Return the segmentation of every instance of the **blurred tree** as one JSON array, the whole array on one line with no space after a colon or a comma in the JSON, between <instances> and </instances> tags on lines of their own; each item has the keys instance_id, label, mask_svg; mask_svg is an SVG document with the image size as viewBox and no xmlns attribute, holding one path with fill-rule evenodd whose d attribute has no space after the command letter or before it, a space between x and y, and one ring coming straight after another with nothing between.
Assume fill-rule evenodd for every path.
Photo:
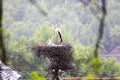
<instances>
[{"instance_id":1,"label":"blurred tree","mask_svg":"<svg viewBox=\"0 0 120 80\"><path fill-rule=\"evenodd\" d=\"M82 77L87 75L89 71L87 70L90 70L90 67L89 67L93 57L93 53L92 55L94 47L90 46L86 46L88 47L82 45L78 43L77 42L74 46L74 55L73 55L75 60L75 64L79 71L78 70L79 74L77 75ZM92 66L91 65L91 67L92 67ZM92 71L91 70L91 72L92 72Z\"/></svg>"},{"instance_id":2,"label":"blurred tree","mask_svg":"<svg viewBox=\"0 0 120 80\"><path fill-rule=\"evenodd\" d=\"M7 62L6 51L3 37L3 32L2 21L3 11L2 7L3 9L2 5L3 7L2 0L0 0L0 57L1 61L5 64L7 64Z\"/></svg>"},{"instance_id":3,"label":"blurred tree","mask_svg":"<svg viewBox=\"0 0 120 80\"><path fill-rule=\"evenodd\" d=\"M0 59L2 59L2 57L1 57L3 53L2 49L3 45L2 46L3 42L2 29L2 0L0 0ZM2 79L2 76L0 74L0 79ZM0 66L0 72L2 70Z\"/></svg>"},{"instance_id":4,"label":"blurred tree","mask_svg":"<svg viewBox=\"0 0 120 80\"><path fill-rule=\"evenodd\" d=\"M49 25L45 23L46 24L43 24L38 30L37 28L32 38L31 39L32 43L35 44L41 44L41 43L45 44L51 40L53 43L56 43L54 31L55 30L55 26L53 25L54 26L49 26ZM63 43L67 42L68 43L72 43L72 38L71 34L67 32L64 26L59 27L61 28L62 33Z\"/></svg>"},{"instance_id":5,"label":"blurred tree","mask_svg":"<svg viewBox=\"0 0 120 80\"><path fill-rule=\"evenodd\" d=\"M76 76L82 77L86 76L88 77L92 77L94 74L94 77L103 77L101 78L106 77L119 77L120 73L120 67L119 69L120 64L113 59L107 59L100 57L99 59L99 63L98 60L93 58L94 54L91 54L94 52L94 48L96 47L88 46L87 47L80 44L75 44L74 47L74 56L73 54L75 61L75 65L77 68ZM99 65L99 71L98 69L96 73L95 68L96 68L97 70ZM96 65L93 64L98 64Z\"/></svg>"},{"instance_id":6,"label":"blurred tree","mask_svg":"<svg viewBox=\"0 0 120 80\"><path fill-rule=\"evenodd\" d=\"M28 78L28 76L30 72L29 70L40 70L45 66L43 61L35 57L33 57L33 54L28 49L28 47L40 43L46 43L51 39L55 44L54 31L54 27L50 24L54 24L58 23L61 27L63 38L63 43L67 43L65 42L76 44L75 42L79 42L77 43L82 47L76 48L74 49L78 50L75 54L79 54L79 50L80 52L80 63L83 64L78 64L80 68L81 72L82 73L78 73L78 75L88 75L90 74L86 72L92 72L93 70L91 64L89 64L90 68L85 64L87 62L87 57L84 53L84 51L82 55L80 50L86 48L85 49L85 53L89 56L88 60L92 55L89 54L93 53L92 49L95 49L90 45L95 45L98 34L100 37L99 31L102 31L99 27L99 20L101 19L102 24L102 6L101 0L48 0L38 0L40 1L34 0L36 1L35 5L33 1L31 5L29 0L4 0L3 3L3 9L4 11L3 18L4 36L4 40L7 51L7 55L9 55L8 60L9 58L9 64L13 67L19 70L22 70L23 76L23 78ZM108 11L107 17L104 24L104 35L102 39L102 44L100 45L96 44L96 46L99 46L102 54L108 53L115 47L120 45L119 42L120 41L119 36L120 29L117 27L120 25L119 20L120 15L119 4L119 0L109 0L111 1L107 1L107 13ZM48 16L42 16L45 15L41 13L42 10L46 12L47 12ZM93 59L88 63L93 63L94 65L96 60ZM40 4L40 8L37 8L36 4L39 6L38 4ZM99 65L101 65L101 58L100 61L99 59L100 63ZM100 39L97 41L101 43ZM73 56L77 58L78 60L78 56ZM100 50L96 50L96 52L99 51ZM47 22L47 24L43 23ZM75 63L79 63L79 61ZM40 11L40 13L37 12ZM90 49L87 48L90 47ZM88 52L90 51L91 53ZM21 65L22 67L19 66ZM108 73L107 76L109 75Z\"/></svg>"},{"instance_id":7,"label":"blurred tree","mask_svg":"<svg viewBox=\"0 0 120 80\"><path fill-rule=\"evenodd\" d=\"M120 70L119 66L120 68L120 63L116 62L116 60L114 59L108 58L110 59L102 59L101 63L102 71L102 75L101 73L100 77L120 77Z\"/></svg>"},{"instance_id":8,"label":"blurred tree","mask_svg":"<svg viewBox=\"0 0 120 80\"><path fill-rule=\"evenodd\" d=\"M37 10L45 16L48 14L42 9L40 5L37 4L35 0L30 0L31 3L35 6Z\"/></svg>"}]
</instances>

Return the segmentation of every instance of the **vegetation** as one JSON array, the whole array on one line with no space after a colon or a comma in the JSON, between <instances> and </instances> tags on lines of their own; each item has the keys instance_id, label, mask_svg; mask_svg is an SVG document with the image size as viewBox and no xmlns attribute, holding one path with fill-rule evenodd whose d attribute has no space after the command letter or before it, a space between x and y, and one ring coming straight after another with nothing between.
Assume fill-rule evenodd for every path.
<instances>
[{"instance_id":1,"label":"vegetation","mask_svg":"<svg viewBox=\"0 0 120 80\"><path fill-rule=\"evenodd\" d=\"M44 76L42 77L41 78L38 74L38 72L34 71L35 72L31 72L30 76L30 80L45 80Z\"/></svg>"},{"instance_id":2,"label":"vegetation","mask_svg":"<svg viewBox=\"0 0 120 80\"><path fill-rule=\"evenodd\" d=\"M114 59L108 58L110 59L106 59L102 57L101 57L98 59L93 58L93 53L92 55L93 51L93 49L90 45L90 47L86 47L79 44L80 45L76 44L78 45L75 45L75 51L74 55L75 54L74 56L76 61L75 60L76 64L75 62L77 68L79 69L76 69L80 71L78 71L79 73L75 76L78 76L85 77L83 76L94 77L92 76L97 77L102 77L100 78L107 77L119 77L120 73L119 70L120 70L119 66L120 68L120 63L116 62L116 60ZM99 68L96 68L97 66L95 65L99 65ZM98 71L96 70L98 69Z\"/></svg>"},{"instance_id":3,"label":"vegetation","mask_svg":"<svg viewBox=\"0 0 120 80\"><path fill-rule=\"evenodd\" d=\"M41 78L40 76L44 77L48 74L44 70L48 63L46 59L43 59L35 57L33 53L31 51L31 47L37 44L45 44L49 42L50 39L54 44L55 42L54 29L54 25L57 24L59 25L62 32L63 42L64 43L70 43L74 48L74 52L73 56L75 60L74 61L74 66L78 69L76 70L78 71L73 74L65 74L62 76L76 76L83 77L87 76L102 77L120 77L120 63L116 62L116 60L112 59L104 59L102 56L112 51L116 46L120 46L120 21L119 23L120 12L119 8L120 2L119 0L113 0L107 1L107 14L105 22L105 27L102 41L100 46L99 53L100 58L96 59L93 58L93 53L95 48L95 44L97 39L98 33L99 18L101 17L99 6L101 6L100 0L93 0L93 2L84 2L84 0L39 0L34 3L29 1L30 0L4 0L3 3L3 19L4 37L5 46L7 53L7 61L8 65L22 73L22 79L28 79L33 80L33 78ZM99 69L97 74L96 72L96 66L93 65L95 64L99 65ZM88 1L90 0L85 0ZM40 4L38 5L35 4Z\"/></svg>"}]
</instances>

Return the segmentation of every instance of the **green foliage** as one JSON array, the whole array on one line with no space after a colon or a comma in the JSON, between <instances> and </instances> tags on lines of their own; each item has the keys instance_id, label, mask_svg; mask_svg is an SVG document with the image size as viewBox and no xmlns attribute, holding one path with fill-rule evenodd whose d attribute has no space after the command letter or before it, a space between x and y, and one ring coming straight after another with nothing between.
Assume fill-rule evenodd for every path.
<instances>
[{"instance_id":1,"label":"green foliage","mask_svg":"<svg viewBox=\"0 0 120 80\"><path fill-rule=\"evenodd\" d=\"M44 77L40 77L38 74L38 72L34 71L35 72L31 72L29 80L45 80L45 78Z\"/></svg>"},{"instance_id":2,"label":"green foliage","mask_svg":"<svg viewBox=\"0 0 120 80\"><path fill-rule=\"evenodd\" d=\"M30 74L25 72L27 69L28 71L31 70L36 70L34 69L40 70L45 76L46 74L46 72L44 72L44 68L49 65L47 65L48 61L44 59L39 59L36 57L34 57L33 52L32 54L31 49L32 45L39 44L39 43L43 44L44 43L46 44L51 39L54 44L56 42L55 37L54 30L54 26L50 26L46 23L44 24L37 29L36 30L34 34L31 38L27 38L26 35L23 35L19 37L14 38L13 36L17 34L12 34L15 32L11 32L8 30L7 29L5 33L4 37L5 35L5 40L6 42L8 41L9 43L4 43L8 46L6 47L9 53L6 55L9 55L8 59L9 61L9 65L19 70L22 70L23 75L22 78L29 78L25 76L29 75ZM63 27L62 25L61 30L63 32L62 36L63 34L63 38L65 41L63 42L68 42L70 43L72 39L70 39L71 37L71 35L66 31L64 25ZM21 26L25 27L23 23L19 22L18 22L13 25L16 27L15 33L17 33L18 32L17 36L19 34L25 34L23 33L27 30L21 32L21 29L23 28L17 28L17 27ZM11 38L7 38L7 35L11 36L9 37ZM17 32L16 31L17 29Z\"/></svg>"},{"instance_id":3,"label":"green foliage","mask_svg":"<svg viewBox=\"0 0 120 80\"><path fill-rule=\"evenodd\" d=\"M86 76L90 69L90 66L89 66L91 62L91 60L93 57L93 50L94 48L87 46L89 47L84 46L80 44L75 44L74 47L74 55L73 55L75 59L76 63L75 63L78 68L80 73L79 72L78 76Z\"/></svg>"},{"instance_id":4,"label":"green foliage","mask_svg":"<svg viewBox=\"0 0 120 80\"><path fill-rule=\"evenodd\" d=\"M34 34L33 35L32 40L31 40L33 44L45 43L49 41L50 40L52 40L53 42L54 36L54 28L49 26L48 24L43 24L42 26L37 29L36 30Z\"/></svg>"},{"instance_id":5,"label":"green foliage","mask_svg":"<svg viewBox=\"0 0 120 80\"><path fill-rule=\"evenodd\" d=\"M55 32L54 34L55 27L53 26L49 26L49 25L45 23L46 24L44 24L40 27L37 29L36 29L35 33L34 33L32 38L31 39L32 44L45 44L49 42L50 40L54 43L56 43ZM72 38L71 34L67 32L64 26L59 27L61 28L62 35L63 41L63 43L67 43L65 42L70 43L72 42Z\"/></svg>"},{"instance_id":6,"label":"green foliage","mask_svg":"<svg viewBox=\"0 0 120 80\"><path fill-rule=\"evenodd\" d=\"M73 39L71 34L66 30L65 26L61 26L60 28L62 32L63 43L72 43Z\"/></svg>"},{"instance_id":7,"label":"green foliage","mask_svg":"<svg viewBox=\"0 0 120 80\"><path fill-rule=\"evenodd\" d=\"M93 77L94 74L94 77L119 77L120 73L120 69L119 66L120 68L120 63L117 63L115 60L111 59L105 59L100 57L96 58L94 58L93 53L93 51L94 47L88 46L84 46L80 44L76 44L75 46L74 44L74 55L73 55L75 59L76 63L75 61L75 64L78 69L79 74L76 76L80 76L85 77L83 76L89 77Z\"/></svg>"},{"instance_id":8,"label":"green foliage","mask_svg":"<svg viewBox=\"0 0 120 80\"><path fill-rule=\"evenodd\" d=\"M89 62L91 58L92 60L94 47L90 46L84 46L78 43L77 42L74 46L74 54L75 60L77 60L80 64L81 62L86 64L87 62L88 64L88 60Z\"/></svg>"},{"instance_id":9,"label":"green foliage","mask_svg":"<svg viewBox=\"0 0 120 80\"><path fill-rule=\"evenodd\" d=\"M103 69L103 71L100 77L120 77L120 63L116 62L116 60L110 58L108 59L102 59L102 63L101 66Z\"/></svg>"},{"instance_id":10,"label":"green foliage","mask_svg":"<svg viewBox=\"0 0 120 80\"><path fill-rule=\"evenodd\" d=\"M4 40L7 51L8 61L9 65L17 70L20 70L22 74L22 78L25 79L29 78L28 74L29 75L31 74L31 78L32 80L32 75L39 79L38 73L34 72L34 70L36 70L40 71L45 74L44 69L47 65L47 60L41 59L34 57L33 53L30 50L33 45L40 44L45 44L49 42L50 39L53 43L56 43L54 32L54 25L55 23L60 25L60 28L62 32L63 43L68 43L73 44L74 50L74 54L75 62L74 64L77 68L79 72L76 76L83 76L81 77L87 76L108 77L118 77L120 74L120 64L113 60L109 59L104 59L100 57L96 59L93 58L93 53L94 47L92 46L96 43L96 39L98 34L98 25L99 19L101 16L101 4L99 1L93 0L92 1L89 6L85 6L77 0L40 0L35 2L41 6L39 7L48 13L48 15L46 16L42 16L41 11L37 10L36 6L30 3L29 0L4 0L3 3L3 25L5 29L0 29L0 33L4 31ZM115 48L115 47L120 45L120 25L119 19L120 15L119 4L118 0L111 0L107 1L107 9L108 15L107 15L105 23L104 38L103 38L100 50L100 54L104 54L109 52ZM33 71L33 73L30 73L30 71ZM68 74L64 74L65 77Z\"/></svg>"}]
</instances>

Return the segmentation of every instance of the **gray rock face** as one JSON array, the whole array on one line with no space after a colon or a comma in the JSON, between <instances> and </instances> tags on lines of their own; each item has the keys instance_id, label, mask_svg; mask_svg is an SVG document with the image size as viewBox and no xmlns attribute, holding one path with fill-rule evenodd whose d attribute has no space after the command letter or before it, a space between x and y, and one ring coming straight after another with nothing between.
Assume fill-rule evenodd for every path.
<instances>
[{"instance_id":1,"label":"gray rock face","mask_svg":"<svg viewBox=\"0 0 120 80\"><path fill-rule=\"evenodd\" d=\"M21 76L18 72L12 69L4 64L0 61L0 80L18 80Z\"/></svg>"}]
</instances>

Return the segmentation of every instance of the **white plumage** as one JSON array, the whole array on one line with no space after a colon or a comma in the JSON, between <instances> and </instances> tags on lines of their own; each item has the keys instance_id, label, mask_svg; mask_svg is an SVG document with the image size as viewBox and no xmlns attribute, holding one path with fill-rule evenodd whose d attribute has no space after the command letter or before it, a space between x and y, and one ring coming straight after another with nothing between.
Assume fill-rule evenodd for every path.
<instances>
[{"instance_id":1,"label":"white plumage","mask_svg":"<svg viewBox=\"0 0 120 80\"><path fill-rule=\"evenodd\" d=\"M55 44L51 42L51 40L49 40L49 42L46 44L49 46L57 46Z\"/></svg>"},{"instance_id":2,"label":"white plumage","mask_svg":"<svg viewBox=\"0 0 120 80\"><path fill-rule=\"evenodd\" d=\"M56 25L55 28L55 32L56 38L58 43L61 43L62 42L62 38L61 31L59 28L58 29Z\"/></svg>"}]
</instances>

